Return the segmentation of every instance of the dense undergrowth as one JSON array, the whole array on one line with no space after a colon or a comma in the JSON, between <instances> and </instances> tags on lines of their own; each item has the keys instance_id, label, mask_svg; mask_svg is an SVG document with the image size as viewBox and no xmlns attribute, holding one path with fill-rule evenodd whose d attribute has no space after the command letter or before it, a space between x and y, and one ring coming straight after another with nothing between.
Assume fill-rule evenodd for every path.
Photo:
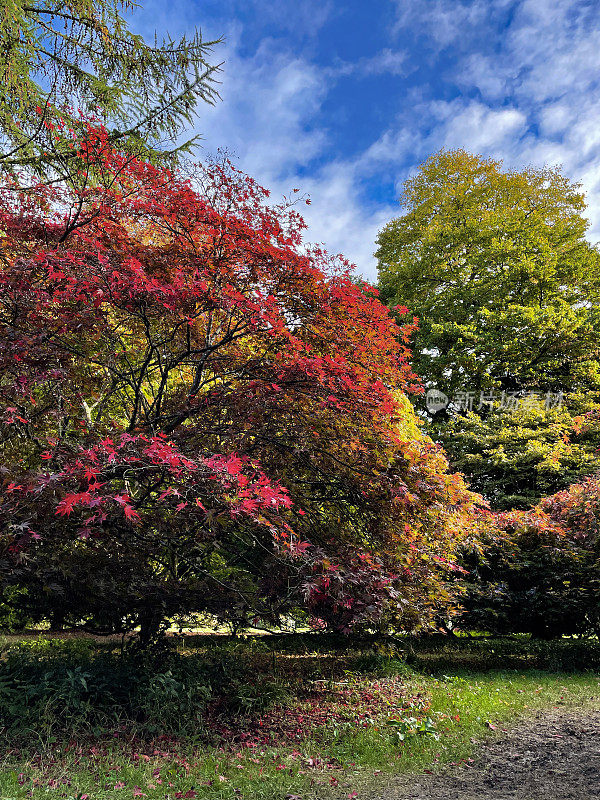
<instances>
[{"instance_id":1,"label":"dense undergrowth","mask_svg":"<svg viewBox=\"0 0 600 800\"><path fill-rule=\"evenodd\" d=\"M361 797L366 778L380 772L430 768L432 764L468 758L473 739L484 736L516 715L544 705L585 702L599 691L600 643L582 640L532 641L527 638L501 639L435 637L421 640L355 641L350 645L342 638L308 635L236 639L204 636L173 639L169 648L142 656L110 642L101 644L87 639L7 641L0 667L0 722L5 745L0 787L1 798L52 797L87 799L140 796L152 798L312 798L336 794Z\"/></svg>"}]
</instances>

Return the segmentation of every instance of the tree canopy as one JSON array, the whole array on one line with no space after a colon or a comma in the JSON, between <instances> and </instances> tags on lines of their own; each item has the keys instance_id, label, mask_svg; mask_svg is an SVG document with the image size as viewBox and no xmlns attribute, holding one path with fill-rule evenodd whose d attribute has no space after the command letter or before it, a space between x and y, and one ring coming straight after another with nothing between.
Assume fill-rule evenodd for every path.
<instances>
[{"instance_id":1,"label":"tree canopy","mask_svg":"<svg viewBox=\"0 0 600 800\"><path fill-rule=\"evenodd\" d=\"M532 401L513 408L496 408L484 414L473 412L455 415L446 422L435 427L435 435L444 448L454 468L468 475L471 487L485 496L494 508L505 511L515 508L527 509L537 504L541 497L552 494L600 471L600 429L594 411L599 405L591 397L570 395L569 405L546 409L544 401Z\"/></svg>"},{"instance_id":2,"label":"tree canopy","mask_svg":"<svg viewBox=\"0 0 600 800\"><path fill-rule=\"evenodd\" d=\"M470 630L482 630L496 634L530 633L543 639L575 634L599 636L600 630L600 563L598 559L600 510L600 480L595 476L573 484L567 489L545 498L537 507L528 511L513 511L496 515L486 515L482 521L482 535L465 553L462 563L467 569L464 599L465 613L459 624Z\"/></svg>"},{"instance_id":3,"label":"tree canopy","mask_svg":"<svg viewBox=\"0 0 600 800\"><path fill-rule=\"evenodd\" d=\"M428 159L414 177L406 181L400 200L405 214L387 224L378 237L379 280L383 299L391 305L401 303L419 318L419 330L415 338L414 365L427 386L434 386L449 395L460 389L479 391L490 387L570 390L599 385L597 324L600 271L597 249L586 240L585 201L580 189L555 168L504 170L500 162L458 150L441 152Z\"/></svg>"},{"instance_id":4,"label":"tree canopy","mask_svg":"<svg viewBox=\"0 0 600 800\"><path fill-rule=\"evenodd\" d=\"M600 367L598 339L600 267L598 250L586 240L585 201L580 189L555 168L507 170L497 161L458 150L440 152L427 160L416 175L405 183L401 201L406 212L380 231L378 252L381 296L402 317L408 308L419 320L414 340L413 366L430 392L431 404L418 403L431 420L430 434L445 447L453 467L464 472L472 483L497 509L528 508L545 494L559 490L599 469L597 428L578 431L578 417L599 408Z\"/></svg>"},{"instance_id":5,"label":"tree canopy","mask_svg":"<svg viewBox=\"0 0 600 800\"><path fill-rule=\"evenodd\" d=\"M39 614L60 613L114 630L141 623L146 634L172 615L203 610L228 620L278 620L290 612L342 630L392 619L407 629L427 622L436 606L450 600L444 579L476 498L448 468L442 452L420 431L405 393L416 389L406 344L413 325L397 326L372 289L352 281L346 265L302 244L303 222L293 207L266 205L267 192L225 162L199 169L194 182L115 150L107 130L89 126L83 148L100 180L83 189L43 185L33 194L8 187L3 196L0 287L0 409L4 491L0 505L3 531L1 573L4 586L26 588L20 598Z\"/></svg>"}]
</instances>

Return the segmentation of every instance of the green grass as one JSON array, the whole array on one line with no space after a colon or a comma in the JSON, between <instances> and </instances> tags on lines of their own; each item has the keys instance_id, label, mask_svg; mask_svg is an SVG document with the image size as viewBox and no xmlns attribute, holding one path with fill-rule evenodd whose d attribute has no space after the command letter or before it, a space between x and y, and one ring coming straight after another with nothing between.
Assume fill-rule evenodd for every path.
<instances>
[{"instance_id":1,"label":"green grass","mask_svg":"<svg viewBox=\"0 0 600 800\"><path fill-rule=\"evenodd\" d=\"M555 651L554 660L569 663L572 671L548 671L530 666L530 662L547 660L548 652L536 654L537 644L523 641L467 642L431 641L413 646L409 664L394 654L377 653L365 646L341 649L341 643L323 638L217 643L202 637L180 644L180 655L190 676L212 686L213 695L195 724L177 733L169 716L162 725L147 722L161 720L161 693L155 695L156 709L146 706L144 719L108 714L104 728L98 730L98 721L78 723L76 705L52 724L31 725L7 731L0 780L1 799L34 797L100 800L146 796L150 800L185 797L267 800L296 796L304 800L330 796L368 798L374 774L421 770L470 757L475 742L496 734L520 716L539 708L587 705L600 691L598 674L573 670L567 642L546 646ZM67 657L88 663L90 648L78 645ZM51 660L56 671L59 648L50 656L36 654L36 664ZM569 643L579 650L575 660L581 661L582 643ZM595 659L595 645L590 645L591 661ZM507 661L512 668L497 669Z\"/></svg>"}]
</instances>

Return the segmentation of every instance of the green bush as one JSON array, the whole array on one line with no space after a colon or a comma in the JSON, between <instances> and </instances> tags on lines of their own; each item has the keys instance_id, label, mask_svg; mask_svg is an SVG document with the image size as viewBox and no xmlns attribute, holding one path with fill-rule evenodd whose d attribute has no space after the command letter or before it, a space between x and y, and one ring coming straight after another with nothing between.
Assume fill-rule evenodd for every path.
<instances>
[{"instance_id":1,"label":"green bush","mask_svg":"<svg viewBox=\"0 0 600 800\"><path fill-rule=\"evenodd\" d=\"M26 589L14 586L7 586L0 595L0 630L11 632L20 631L27 627L32 621L30 617L23 608L22 600L26 595Z\"/></svg>"},{"instance_id":2,"label":"green bush","mask_svg":"<svg viewBox=\"0 0 600 800\"><path fill-rule=\"evenodd\" d=\"M262 642L211 641L209 646L193 652L178 653L173 642L153 651L140 653L134 649L116 650L113 644L103 645L88 639L61 640L42 638L10 645L5 648L0 661L0 727L17 737L35 729L41 735L103 733L110 729L125 728L139 735L172 734L208 735L205 722L209 704L212 713L230 716L260 712L288 701L291 691L285 679L256 670L255 657L262 658L270 666L268 650Z\"/></svg>"},{"instance_id":3,"label":"green bush","mask_svg":"<svg viewBox=\"0 0 600 800\"><path fill-rule=\"evenodd\" d=\"M0 724L6 729L16 732L34 728L49 734L63 730L101 732L111 725L134 724L141 731L181 732L191 728L197 729L202 715L212 695L210 670L194 656L184 657L174 652L167 654L158 665L155 658L94 649L94 643L78 640L69 643L39 640L32 643L20 643L7 648L0 666Z\"/></svg>"},{"instance_id":4,"label":"green bush","mask_svg":"<svg viewBox=\"0 0 600 800\"><path fill-rule=\"evenodd\" d=\"M411 665L417 670L444 674L453 672L456 668L483 671L534 669L555 672L600 671L600 641L595 638L559 638L551 640L535 639L528 635L519 634L500 638L481 635L471 636L452 636L444 635L426 636L412 642Z\"/></svg>"},{"instance_id":5,"label":"green bush","mask_svg":"<svg viewBox=\"0 0 600 800\"><path fill-rule=\"evenodd\" d=\"M264 711L276 705L283 705L291 699L290 688L280 681L268 680L259 682L238 682L232 685L227 704L231 711L245 714Z\"/></svg>"}]
</instances>

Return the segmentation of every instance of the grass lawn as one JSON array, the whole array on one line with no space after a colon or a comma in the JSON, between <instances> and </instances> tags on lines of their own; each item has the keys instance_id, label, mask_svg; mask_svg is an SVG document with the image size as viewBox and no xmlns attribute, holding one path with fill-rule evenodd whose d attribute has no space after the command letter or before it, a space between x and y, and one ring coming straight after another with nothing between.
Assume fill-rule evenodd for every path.
<instances>
[{"instance_id":1,"label":"grass lawn","mask_svg":"<svg viewBox=\"0 0 600 800\"><path fill-rule=\"evenodd\" d=\"M94 642L10 644L0 667L0 697L4 744L0 784L1 799L34 797L103 800L107 798L266 798L369 797L369 779L386 772L421 771L469 758L476 742L508 726L516 717L538 708L591 704L600 693L598 642L533 643L528 640L425 640L405 646L404 652L380 652L321 636L239 640L187 636L172 653L160 656L150 664L127 660L109 645Z\"/></svg>"}]
</instances>

